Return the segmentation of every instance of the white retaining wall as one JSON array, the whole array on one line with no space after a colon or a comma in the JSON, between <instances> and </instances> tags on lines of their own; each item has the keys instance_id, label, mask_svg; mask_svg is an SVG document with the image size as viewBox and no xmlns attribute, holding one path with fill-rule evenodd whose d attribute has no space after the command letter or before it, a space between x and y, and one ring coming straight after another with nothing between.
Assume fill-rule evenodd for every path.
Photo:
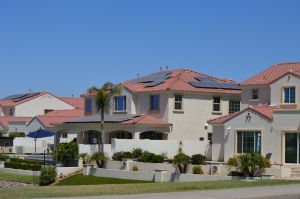
<instances>
[{"instance_id":1,"label":"white retaining wall","mask_svg":"<svg viewBox=\"0 0 300 199\"><path fill-rule=\"evenodd\" d=\"M24 170L17 169L7 168L1 168L0 166L0 172L15 174L27 175L31 175L31 177L34 173L34 176L38 176L40 175L40 171L36 171Z\"/></svg>"},{"instance_id":2,"label":"white retaining wall","mask_svg":"<svg viewBox=\"0 0 300 199\"><path fill-rule=\"evenodd\" d=\"M178 152L180 141L180 140L145 140L123 139L114 139L112 140L111 149L111 153L113 153L123 151L131 151L135 148L140 148L147 151L157 154L161 154L166 153L169 158L173 158ZM182 140L182 148L184 153L190 156L196 154L201 154L206 155L207 149L209 144L208 141L190 140Z\"/></svg>"},{"instance_id":3,"label":"white retaining wall","mask_svg":"<svg viewBox=\"0 0 300 199\"><path fill-rule=\"evenodd\" d=\"M58 167L56 168L57 172L57 176L61 176L59 175L62 174L65 176L67 176L67 175L75 173L81 171L82 169L78 167Z\"/></svg>"}]
</instances>

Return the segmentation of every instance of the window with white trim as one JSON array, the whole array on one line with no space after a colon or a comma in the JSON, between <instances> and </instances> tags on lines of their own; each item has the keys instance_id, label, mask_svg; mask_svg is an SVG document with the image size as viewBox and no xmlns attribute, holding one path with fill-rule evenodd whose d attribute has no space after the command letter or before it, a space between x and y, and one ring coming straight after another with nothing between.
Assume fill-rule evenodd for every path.
<instances>
[{"instance_id":1,"label":"window with white trim","mask_svg":"<svg viewBox=\"0 0 300 199\"><path fill-rule=\"evenodd\" d=\"M126 111L126 96L117 96L115 97L114 98L114 111Z\"/></svg>"},{"instance_id":2,"label":"window with white trim","mask_svg":"<svg viewBox=\"0 0 300 199\"><path fill-rule=\"evenodd\" d=\"M261 132L259 131L238 131L237 134L237 153L248 153L253 152L260 153L261 151Z\"/></svg>"},{"instance_id":3,"label":"window with white trim","mask_svg":"<svg viewBox=\"0 0 300 199\"><path fill-rule=\"evenodd\" d=\"M174 110L183 110L183 95L177 94L175 94L174 99Z\"/></svg>"},{"instance_id":4,"label":"window with white trim","mask_svg":"<svg viewBox=\"0 0 300 199\"><path fill-rule=\"evenodd\" d=\"M230 100L229 103L229 114L240 111L240 101L236 100Z\"/></svg>"},{"instance_id":5,"label":"window with white trim","mask_svg":"<svg viewBox=\"0 0 300 199\"><path fill-rule=\"evenodd\" d=\"M220 112L221 110L221 97L213 97L213 111L216 112Z\"/></svg>"},{"instance_id":6,"label":"window with white trim","mask_svg":"<svg viewBox=\"0 0 300 199\"><path fill-rule=\"evenodd\" d=\"M259 98L259 89L252 89L252 99L254 100L258 100Z\"/></svg>"},{"instance_id":7,"label":"window with white trim","mask_svg":"<svg viewBox=\"0 0 300 199\"><path fill-rule=\"evenodd\" d=\"M296 90L295 87L284 87L283 90L283 95L284 103L295 103L296 94Z\"/></svg>"},{"instance_id":8,"label":"window with white trim","mask_svg":"<svg viewBox=\"0 0 300 199\"><path fill-rule=\"evenodd\" d=\"M160 95L151 95L150 98L150 110L153 111L158 111L160 108Z\"/></svg>"}]
</instances>

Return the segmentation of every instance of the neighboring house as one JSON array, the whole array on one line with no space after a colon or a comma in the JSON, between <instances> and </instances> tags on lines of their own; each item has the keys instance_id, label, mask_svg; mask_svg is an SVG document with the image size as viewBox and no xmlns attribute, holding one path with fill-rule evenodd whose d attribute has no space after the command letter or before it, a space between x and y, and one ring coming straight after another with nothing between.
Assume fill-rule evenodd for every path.
<instances>
[{"instance_id":1,"label":"neighboring house","mask_svg":"<svg viewBox=\"0 0 300 199\"><path fill-rule=\"evenodd\" d=\"M5 116L0 116L0 131L9 132L11 132L24 133L26 128L27 123L33 118L31 117L23 117Z\"/></svg>"},{"instance_id":2,"label":"neighboring house","mask_svg":"<svg viewBox=\"0 0 300 199\"><path fill-rule=\"evenodd\" d=\"M212 119L208 122L213 125L212 154L212 160L221 161L226 161L231 157L237 154L248 152L259 152L270 159L272 164L299 164L300 162L300 105L300 62L288 63L278 64L273 66L245 81L241 84L242 92L242 111L238 112L215 119Z\"/></svg>"},{"instance_id":3,"label":"neighboring house","mask_svg":"<svg viewBox=\"0 0 300 199\"><path fill-rule=\"evenodd\" d=\"M194 71L182 69L183 70L162 71L122 83L123 87L121 95L113 98L111 103L112 105L109 114L105 115L105 129L102 135L103 142L109 146L113 138L122 139L133 139L137 140L141 139L160 140L190 140L201 141L210 139L212 130L207 121L210 118L226 115L233 112L240 111L240 87L237 82L230 80L222 79L199 73ZM78 144L89 146L87 145L97 144L97 135L100 130L100 115L96 108L94 95L88 93L81 96L85 99L85 117L69 121L56 127L57 130L64 130L70 133L78 134Z\"/></svg>"},{"instance_id":4,"label":"neighboring house","mask_svg":"<svg viewBox=\"0 0 300 199\"><path fill-rule=\"evenodd\" d=\"M0 153L12 153L13 145L13 138L5 137L0 137Z\"/></svg>"}]
</instances>

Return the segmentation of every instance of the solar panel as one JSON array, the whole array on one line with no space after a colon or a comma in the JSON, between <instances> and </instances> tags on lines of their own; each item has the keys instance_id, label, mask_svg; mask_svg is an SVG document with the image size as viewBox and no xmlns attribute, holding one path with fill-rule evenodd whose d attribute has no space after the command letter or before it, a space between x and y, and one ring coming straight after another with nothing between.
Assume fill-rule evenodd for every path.
<instances>
[{"instance_id":1,"label":"solar panel","mask_svg":"<svg viewBox=\"0 0 300 199\"><path fill-rule=\"evenodd\" d=\"M163 81L154 81L156 82L152 82L145 85L145 87L154 87L163 83L165 82Z\"/></svg>"},{"instance_id":2,"label":"solar panel","mask_svg":"<svg viewBox=\"0 0 300 199\"><path fill-rule=\"evenodd\" d=\"M22 97L28 94L17 94L15 95L11 95L4 98L1 100L13 100L17 98Z\"/></svg>"},{"instance_id":3,"label":"solar panel","mask_svg":"<svg viewBox=\"0 0 300 199\"><path fill-rule=\"evenodd\" d=\"M15 102L18 102L28 98L30 98L40 94L40 92L38 92L34 93L20 94L18 94L9 96L3 99L4 100L11 100Z\"/></svg>"},{"instance_id":4,"label":"solar panel","mask_svg":"<svg viewBox=\"0 0 300 199\"><path fill-rule=\"evenodd\" d=\"M226 89L241 90L240 85L236 84L227 83L211 82L191 81L192 82L188 82L193 86L199 88L213 88Z\"/></svg>"},{"instance_id":5,"label":"solar panel","mask_svg":"<svg viewBox=\"0 0 300 199\"><path fill-rule=\"evenodd\" d=\"M200 81L211 82L216 82L216 79L209 77L201 76L199 76L197 77L194 78Z\"/></svg>"},{"instance_id":6,"label":"solar panel","mask_svg":"<svg viewBox=\"0 0 300 199\"><path fill-rule=\"evenodd\" d=\"M147 83L151 82L164 80L168 78L170 78L170 74L173 72L168 71L165 71L161 72L155 73L142 77L135 79L130 81L133 81L131 82L143 83Z\"/></svg>"}]
</instances>

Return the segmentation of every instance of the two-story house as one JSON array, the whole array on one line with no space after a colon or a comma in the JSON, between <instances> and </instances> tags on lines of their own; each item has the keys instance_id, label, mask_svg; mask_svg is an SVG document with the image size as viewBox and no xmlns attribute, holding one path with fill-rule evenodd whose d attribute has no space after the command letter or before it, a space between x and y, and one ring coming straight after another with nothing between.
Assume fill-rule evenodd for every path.
<instances>
[{"instance_id":1,"label":"two-story house","mask_svg":"<svg viewBox=\"0 0 300 199\"><path fill-rule=\"evenodd\" d=\"M211 126L207 122L208 118L213 118L228 114L233 112L240 111L240 85L236 82L232 80L221 79L189 70L183 69L179 70L162 71L127 81L122 83L123 87L121 95L113 97L109 113L105 115L105 119L104 132L102 132L102 139L105 144L110 144L113 138L131 140L129 139L140 140L146 139L155 140L205 140L210 139L212 130ZM88 93L83 95L85 102L85 116L65 123L57 126L57 130L66 130L70 133L74 133L78 134L78 144L85 145L97 144L97 134L100 133L100 115L96 108L95 100L95 96Z\"/></svg>"},{"instance_id":2,"label":"two-story house","mask_svg":"<svg viewBox=\"0 0 300 199\"><path fill-rule=\"evenodd\" d=\"M213 127L212 159L218 161L226 161L231 157L237 154L248 152L259 152L269 158L273 164L300 164L300 106L300 62L295 63L289 63L277 64L256 75L245 81L241 84L242 94L241 106L242 110L238 112L214 119L208 120Z\"/></svg>"}]
</instances>

